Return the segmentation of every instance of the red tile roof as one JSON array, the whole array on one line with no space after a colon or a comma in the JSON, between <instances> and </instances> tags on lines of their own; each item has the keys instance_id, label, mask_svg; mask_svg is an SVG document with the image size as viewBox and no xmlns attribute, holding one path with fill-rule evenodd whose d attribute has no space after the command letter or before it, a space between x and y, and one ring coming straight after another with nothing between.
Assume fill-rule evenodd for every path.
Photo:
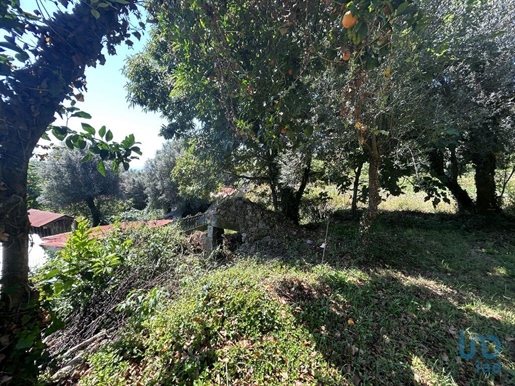
<instances>
[{"instance_id":1,"label":"red tile roof","mask_svg":"<svg viewBox=\"0 0 515 386\"><path fill-rule=\"evenodd\" d=\"M62 214L45 211L33 209L28 209L29 219L32 227L40 227L46 225L55 221L61 218L70 218L72 217Z\"/></svg>"},{"instance_id":2,"label":"red tile roof","mask_svg":"<svg viewBox=\"0 0 515 386\"><path fill-rule=\"evenodd\" d=\"M64 248L65 244L67 240L70 235L70 232L66 233L58 234L51 236L43 237L40 246L44 248ZM141 222L123 222L119 225L123 228L134 227L145 225L151 228L156 227L162 227L174 221L172 220L151 220L153 221ZM101 226L94 228L92 233L90 237L97 237L101 236L114 227L114 224L109 225Z\"/></svg>"}]
</instances>

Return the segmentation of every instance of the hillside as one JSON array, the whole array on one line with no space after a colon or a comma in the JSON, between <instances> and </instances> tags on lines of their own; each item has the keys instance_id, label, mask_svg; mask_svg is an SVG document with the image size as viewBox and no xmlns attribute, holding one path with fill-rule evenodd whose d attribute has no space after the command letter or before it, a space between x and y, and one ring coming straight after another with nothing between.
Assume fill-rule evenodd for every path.
<instances>
[{"instance_id":1,"label":"hillside","mask_svg":"<svg viewBox=\"0 0 515 386\"><path fill-rule=\"evenodd\" d=\"M112 235L119 247L130 240L130 251L104 285L91 287L90 296L81 300L68 315L68 327L47 338L53 354L60 352L59 359L44 378L51 383L90 385L202 385L315 385L390 385L394 384L441 385L512 385L515 373L515 306L515 244L511 236L515 225L511 220L402 212L381 214L365 250L356 241L357 224L347 220L330 224L327 251L322 262L322 229L312 230L313 246L302 240L289 240L280 255L273 256L273 250L256 252L251 256L225 249L206 257L193 249L187 239L175 229L157 230L143 229ZM469 340L473 333L498 337L502 348L500 355L491 360L482 357L480 343L476 344L476 356L471 359L461 358L459 350L460 332L464 330L465 353L470 353ZM60 309L71 302L71 290L60 294ZM488 351L496 356L495 346L489 344ZM143 261L158 262L153 267Z\"/></svg>"}]
</instances>

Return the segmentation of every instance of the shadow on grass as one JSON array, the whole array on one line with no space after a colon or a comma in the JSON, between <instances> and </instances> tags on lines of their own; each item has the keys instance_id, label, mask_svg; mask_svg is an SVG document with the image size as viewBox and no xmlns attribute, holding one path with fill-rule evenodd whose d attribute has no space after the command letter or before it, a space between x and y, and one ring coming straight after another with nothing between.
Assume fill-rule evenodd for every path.
<instances>
[{"instance_id":1,"label":"shadow on grass","mask_svg":"<svg viewBox=\"0 0 515 386\"><path fill-rule=\"evenodd\" d=\"M302 240L292 244L285 263L301 269L319 271L318 282L312 283L295 278L286 278L277 284L276 293L293 307L299 324L307 327L316 341L317 349L354 384L370 384L503 385L515 384L515 310L513 306L515 294L515 241L511 236L515 228L514 220L505 216L472 216L397 212L381 214L373 228L369 245L365 248L356 242L357 222L333 223L330 228L329 245L321 267L322 252L317 246L307 247ZM462 359L458 353L459 330L482 335L496 335L501 342L502 352L499 358L502 364L501 374L483 374L475 368L477 362L496 363L482 358L480 352L471 360Z\"/></svg>"},{"instance_id":2,"label":"shadow on grass","mask_svg":"<svg viewBox=\"0 0 515 386\"><path fill-rule=\"evenodd\" d=\"M508 385L514 376L513 349L506 337L509 331L513 331L513 325L509 324L471 312L464 312L448 299L449 294L439 294L413 282L404 282L402 278L385 271L365 274L356 270L350 274L340 271L330 271L319 276L319 280L314 283L286 278L277 284L276 293L291 305L298 323L309 330L317 346L317 350L323 354L327 361L337 367L353 384L393 385L438 384L481 385L489 380L495 384ZM458 352L458 330L468 330L483 335L491 334L500 337L503 349L500 359L504 370L499 374L486 375L476 372L475 361L490 362L482 359L479 354L471 361L461 359Z\"/></svg>"}]
</instances>

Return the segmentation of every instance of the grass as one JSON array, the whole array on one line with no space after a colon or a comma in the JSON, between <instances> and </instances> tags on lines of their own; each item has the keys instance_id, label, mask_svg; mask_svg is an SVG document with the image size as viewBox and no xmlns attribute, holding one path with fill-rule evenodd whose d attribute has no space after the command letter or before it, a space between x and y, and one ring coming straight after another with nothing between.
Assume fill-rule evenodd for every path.
<instances>
[{"instance_id":1,"label":"grass","mask_svg":"<svg viewBox=\"0 0 515 386\"><path fill-rule=\"evenodd\" d=\"M515 385L515 243L512 239L515 223L502 217L495 219L457 216L452 214L396 213L385 212L380 215L373 229L370 243L365 251L353 242L357 225L353 223L331 223L325 264L321 264L319 250L290 246L295 252L288 258L265 259L258 256L241 256L215 269L207 270L181 282L181 287L144 321L120 333L115 343L108 344L91 356L79 383L85 385L176 385L316 385ZM494 360L482 359L480 344L475 358L468 360L459 357L459 331L466 331L466 352L474 333L499 337L502 349L499 357ZM477 360L491 364L501 361L502 371L497 374L485 374L476 371Z\"/></svg>"}]
</instances>

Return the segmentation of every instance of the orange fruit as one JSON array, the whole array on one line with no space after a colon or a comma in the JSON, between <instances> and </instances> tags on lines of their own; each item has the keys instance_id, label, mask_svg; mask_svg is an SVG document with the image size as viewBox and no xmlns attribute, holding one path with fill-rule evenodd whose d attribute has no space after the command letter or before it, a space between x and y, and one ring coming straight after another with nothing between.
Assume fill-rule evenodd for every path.
<instances>
[{"instance_id":1,"label":"orange fruit","mask_svg":"<svg viewBox=\"0 0 515 386\"><path fill-rule=\"evenodd\" d=\"M346 61L349 61L351 57L351 52L349 50L345 50L343 51L342 60Z\"/></svg>"},{"instance_id":2,"label":"orange fruit","mask_svg":"<svg viewBox=\"0 0 515 386\"><path fill-rule=\"evenodd\" d=\"M349 29L353 27L354 27L357 22L358 18L355 16L353 16L351 11L347 11L344 15L342 19L342 24L344 28Z\"/></svg>"}]
</instances>

